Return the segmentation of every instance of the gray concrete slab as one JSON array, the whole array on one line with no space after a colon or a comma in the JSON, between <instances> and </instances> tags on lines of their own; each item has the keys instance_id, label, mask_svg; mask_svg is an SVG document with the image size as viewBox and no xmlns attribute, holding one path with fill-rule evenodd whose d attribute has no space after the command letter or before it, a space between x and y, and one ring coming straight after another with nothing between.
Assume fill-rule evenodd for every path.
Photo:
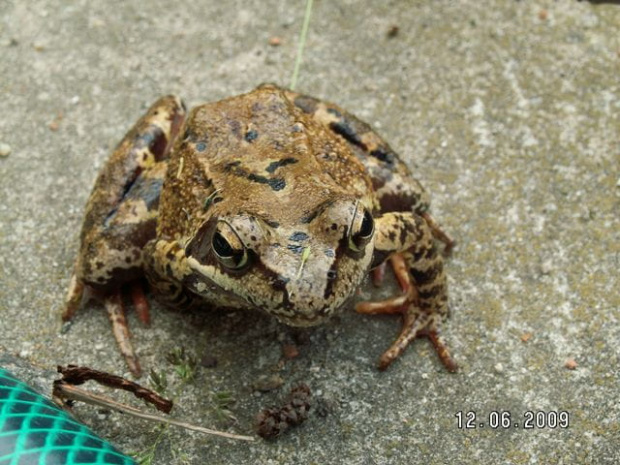
<instances>
[{"instance_id":1,"label":"gray concrete slab","mask_svg":"<svg viewBox=\"0 0 620 465\"><path fill-rule=\"evenodd\" d=\"M373 124L407 160L433 195L433 213L460 243L447 265L453 314L444 332L462 369L456 374L445 373L426 341L418 341L384 374L375 369L376 359L398 331L397 319L362 317L350 312L309 334L296 359L280 364L284 330L267 317L243 312L183 316L155 305L152 329L144 328L130 315L135 343L144 366L168 372L173 387L179 383L164 355L182 345L198 357L216 356L218 367L199 369L195 382L181 390L175 415L189 421L222 428L213 406L213 392L230 391L238 401L230 408L239 421L230 430L247 433L259 408L278 402L291 384L306 381L317 398L314 413L305 424L274 442L238 443L171 429L161 436L153 425L85 407L79 409L83 419L125 451L136 453L156 445L155 464L250 463L442 464L613 463L620 462L619 345L620 187L620 6L572 1L495 1L377 2L373 1L316 2L298 89L336 102ZM0 344L4 350L48 371L58 364L76 363L125 374L102 308L92 303L78 315L69 332L60 334L59 314L76 249L83 208L97 172L109 152L147 105L164 93L177 93L193 105L244 92L265 81L289 85L304 2L206 0L74 2L0 0L1 144L0 179ZM569 428L522 428L527 411L569 412ZM279 374L286 383L279 391L256 395L251 384L262 374ZM518 427L492 428L488 420L498 411L507 411ZM458 429L456 413L474 411L477 428ZM361 297L380 296L367 285ZM282 39L279 47L268 44L274 35ZM568 358L577 362L574 370L565 367ZM392 26L398 26L396 37L387 37Z\"/></svg>"}]
</instances>

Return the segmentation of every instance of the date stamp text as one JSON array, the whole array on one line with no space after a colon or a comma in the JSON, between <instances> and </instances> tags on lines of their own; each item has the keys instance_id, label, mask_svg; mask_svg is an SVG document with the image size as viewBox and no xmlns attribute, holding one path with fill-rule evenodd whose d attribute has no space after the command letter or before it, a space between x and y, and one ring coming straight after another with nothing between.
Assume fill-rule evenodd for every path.
<instances>
[{"instance_id":1,"label":"date stamp text","mask_svg":"<svg viewBox=\"0 0 620 465\"><path fill-rule=\"evenodd\" d=\"M568 411L527 411L520 415L515 415L508 411L492 411L483 416L477 415L475 411L458 411L455 415L457 428L465 430L480 429L557 429L567 429L570 425L570 416Z\"/></svg>"}]
</instances>

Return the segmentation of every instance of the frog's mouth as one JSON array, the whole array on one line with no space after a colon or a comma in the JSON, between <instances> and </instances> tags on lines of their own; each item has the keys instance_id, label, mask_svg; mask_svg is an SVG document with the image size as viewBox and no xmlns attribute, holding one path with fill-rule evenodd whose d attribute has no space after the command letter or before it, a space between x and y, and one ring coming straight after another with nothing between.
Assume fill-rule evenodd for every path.
<instances>
[{"instance_id":1,"label":"frog's mouth","mask_svg":"<svg viewBox=\"0 0 620 465\"><path fill-rule=\"evenodd\" d=\"M325 323L341 310L344 306L345 301L337 305L325 305L319 308L312 308L311 306L297 305L285 301L283 305L268 312L277 318L279 322L292 327L310 327L319 325Z\"/></svg>"},{"instance_id":2,"label":"frog's mouth","mask_svg":"<svg viewBox=\"0 0 620 465\"><path fill-rule=\"evenodd\" d=\"M287 325L293 327L310 327L319 325L325 322L331 318L332 314L318 314L308 315L299 313L290 316L288 315L277 314L275 315L279 322Z\"/></svg>"}]
</instances>

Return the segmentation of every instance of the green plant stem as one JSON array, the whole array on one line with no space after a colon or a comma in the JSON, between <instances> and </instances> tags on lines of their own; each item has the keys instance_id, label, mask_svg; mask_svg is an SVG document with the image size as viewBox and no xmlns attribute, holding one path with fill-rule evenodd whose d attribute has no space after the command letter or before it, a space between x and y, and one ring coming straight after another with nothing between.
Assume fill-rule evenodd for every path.
<instances>
[{"instance_id":1,"label":"green plant stem","mask_svg":"<svg viewBox=\"0 0 620 465\"><path fill-rule=\"evenodd\" d=\"M313 0L307 0L306 4L306 8L304 16L304 20L300 36L298 48L294 68L293 75L291 80L290 89L293 90L295 89L303 56L303 52L309 27L310 20L313 3Z\"/></svg>"}]
</instances>

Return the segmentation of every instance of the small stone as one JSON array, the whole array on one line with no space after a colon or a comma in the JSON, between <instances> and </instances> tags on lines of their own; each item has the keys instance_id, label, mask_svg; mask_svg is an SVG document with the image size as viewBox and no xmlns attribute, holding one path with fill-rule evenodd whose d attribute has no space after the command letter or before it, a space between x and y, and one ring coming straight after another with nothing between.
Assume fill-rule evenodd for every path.
<instances>
[{"instance_id":1,"label":"small stone","mask_svg":"<svg viewBox=\"0 0 620 465\"><path fill-rule=\"evenodd\" d=\"M280 376L276 375L261 375L252 385L253 389L257 391L264 392L268 392L279 388L284 384L284 380Z\"/></svg>"},{"instance_id":2,"label":"small stone","mask_svg":"<svg viewBox=\"0 0 620 465\"><path fill-rule=\"evenodd\" d=\"M11 146L5 143L0 142L0 157L6 157L10 154L12 150Z\"/></svg>"},{"instance_id":3,"label":"small stone","mask_svg":"<svg viewBox=\"0 0 620 465\"><path fill-rule=\"evenodd\" d=\"M299 351L295 345L291 344L286 344L282 346L283 357L290 360L299 356Z\"/></svg>"},{"instance_id":4,"label":"small stone","mask_svg":"<svg viewBox=\"0 0 620 465\"><path fill-rule=\"evenodd\" d=\"M498 373L502 373L504 370L503 364L499 363L497 363L494 367L495 371Z\"/></svg>"},{"instance_id":5,"label":"small stone","mask_svg":"<svg viewBox=\"0 0 620 465\"><path fill-rule=\"evenodd\" d=\"M54 120L48 125L49 129L53 131L58 131L60 127L60 122L61 122L63 118L63 114L62 113L58 113L58 114Z\"/></svg>"},{"instance_id":6,"label":"small stone","mask_svg":"<svg viewBox=\"0 0 620 465\"><path fill-rule=\"evenodd\" d=\"M566 359L564 364L565 368L569 369L570 370L574 370L578 367L578 363L573 358L570 358Z\"/></svg>"},{"instance_id":7,"label":"small stone","mask_svg":"<svg viewBox=\"0 0 620 465\"><path fill-rule=\"evenodd\" d=\"M280 37L276 36L273 36L269 38L269 45L274 46L278 46L282 44L282 40Z\"/></svg>"},{"instance_id":8,"label":"small stone","mask_svg":"<svg viewBox=\"0 0 620 465\"><path fill-rule=\"evenodd\" d=\"M32 45L35 51L40 52L44 50L45 50L46 47L44 42L40 40L35 40Z\"/></svg>"},{"instance_id":9,"label":"small stone","mask_svg":"<svg viewBox=\"0 0 620 465\"><path fill-rule=\"evenodd\" d=\"M388 29L387 36L388 38L392 38L396 37L399 33L400 29L399 26L395 25L393 25Z\"/></svg>"},{"instance_id":10,"label":"small stone","mask_svg":"<svg viewBox=\"0 0 620 465\"><path fill-rule=\"evenodd\" d=\"M532 334L530 333L523 333L520 338L522 342L526 343L527 342L532 338Z\"/></svg>"},{"instance_id":11,"label":"small stone","mask_svg":"<svg viewBox=\"0 0 620 465\"><path fill-rule=\"evenodd\" d=\"M541 265L540 270L543 275L548 275L550 274L553 267L552 261L550 260L545 260Z\"/></svg>"}]
</instances>

